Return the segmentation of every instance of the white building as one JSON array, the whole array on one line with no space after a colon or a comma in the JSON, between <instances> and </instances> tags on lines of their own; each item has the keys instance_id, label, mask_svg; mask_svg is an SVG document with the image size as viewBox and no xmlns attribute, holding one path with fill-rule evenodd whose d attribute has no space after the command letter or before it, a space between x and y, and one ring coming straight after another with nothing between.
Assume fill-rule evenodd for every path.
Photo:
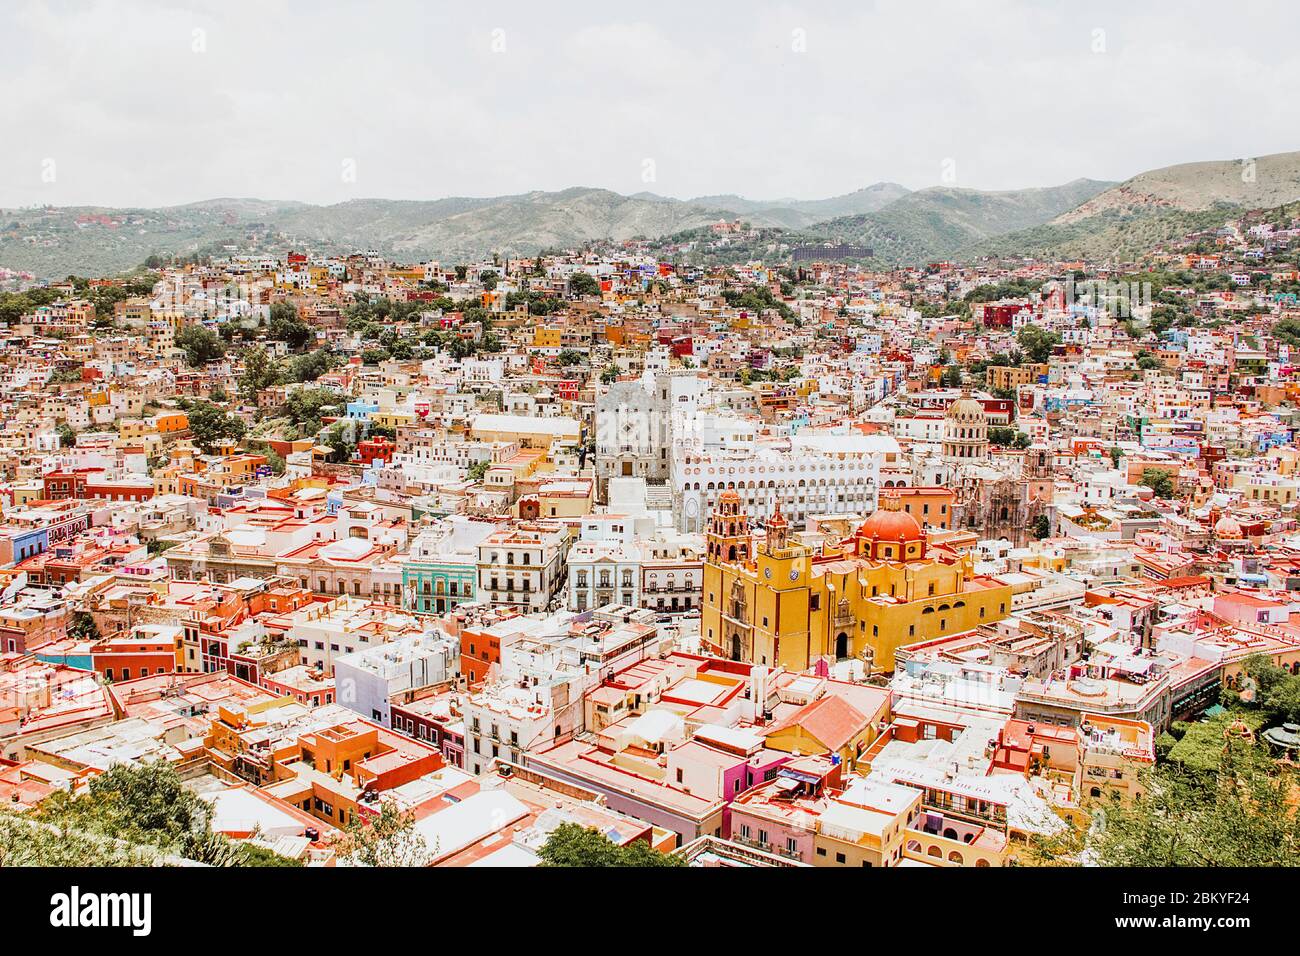
<instances>
[{"instance_id":1,"label":"white building","mask_svg":"<svg viewBox=\"0 0 1300 956\"><path fill-rule=\"evenodd\" d=\"M459 640L438 630L401 638L391 642L334 657L334 668L336 701L363 717L391 728L389 702L394 695L452 681L459 675Z\"/></svg>"},{"instance_id":2,"label":"white building","mask_svg":"<svg viewBox=\"0 0 1300 956\"><path fill-rule=\"evenodd\" d=\"M802 526L810 514L869 513L875 511L882 467L893 467L903 460L897 440L889 436L804 431L784 440L736 444L711 453L698 444L680 443L675 450L673 473L675 519L679 528L691 532L702 531L721 492L733 488L741 498L742 507L751 517L762 520L771 514L779 499L782 511L795 526Z\"/></svg>"}]
</instances>

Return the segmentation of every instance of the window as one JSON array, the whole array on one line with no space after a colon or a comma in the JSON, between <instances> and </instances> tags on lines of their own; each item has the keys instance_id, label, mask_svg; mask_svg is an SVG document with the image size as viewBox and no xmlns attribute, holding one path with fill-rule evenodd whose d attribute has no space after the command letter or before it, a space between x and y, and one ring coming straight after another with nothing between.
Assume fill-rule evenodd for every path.
<instances>
[{"instance_id":1,"label":"window","mask_svg":"<svg viewBox=\"0 0 1300 956\"><path fill-rule=\"evenodd\" d=\"M846 861L846 857L844 853L836 852L836 864L844 864Z\"/></svg>"}]
</instances>

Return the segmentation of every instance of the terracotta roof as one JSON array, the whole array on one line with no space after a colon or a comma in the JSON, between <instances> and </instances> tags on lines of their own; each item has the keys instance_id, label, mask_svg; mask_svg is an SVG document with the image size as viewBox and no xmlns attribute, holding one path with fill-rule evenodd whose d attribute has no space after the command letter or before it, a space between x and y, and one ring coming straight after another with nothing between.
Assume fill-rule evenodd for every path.
<instances>
[{"instance_id":1,"label":"terracotta roof","mask_svg":"<svg viewBox=\"0 0 1300 956\"><path fill-rule=\"evenodd\" d=\"M869 718L838 696L827 695L802 707L783 720L774 725L768 732L768 736L793 727L799 727L820 742L830 751L836 751L843 747L867 725Z\"/></svg>"}]
</instances>

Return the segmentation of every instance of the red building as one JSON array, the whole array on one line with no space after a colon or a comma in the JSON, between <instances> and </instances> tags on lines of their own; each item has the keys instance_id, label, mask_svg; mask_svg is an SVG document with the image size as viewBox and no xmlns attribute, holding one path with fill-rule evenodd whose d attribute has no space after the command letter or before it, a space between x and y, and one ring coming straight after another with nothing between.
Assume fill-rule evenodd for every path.
<instances>
[{"instance_id":1,"label":"red building","mask_svg":"<svg viewBox=\"0 0 1300 956\"><path fill-rule=\"evenodd\" d=\"M139 501L151 499L155 493L152 481L147 478L110 480L105 478L102 470L55 471L46 474L43 479L45 498L49 500L80 499L103 499L117 501Z\"/></svg>"},{"instance_id":2,"label":"red building","mask_svg":"<svg viewBox=\"0 0 1300 956\"><path fill-rule=\"evenodd\" d=\"M377 460L388 462L392 461L396 451L396 444L384 436L362 440L357 446L357 457L363 464L371 464Z\"/></svg>"},{"instance_id":3,"label":"red building","mask_svg":"<svg viewBox=\"0 0 1300 956\"><path fill-rule=\"evenodd\" d=\"M1021 312L1028 310L1028 306L1022 303L1012 303L1010 304L986 304L982 311L982 322L986 327L995 328L1009 328L1013 326L1015 316Z\"/></svg>"}]
</instances>

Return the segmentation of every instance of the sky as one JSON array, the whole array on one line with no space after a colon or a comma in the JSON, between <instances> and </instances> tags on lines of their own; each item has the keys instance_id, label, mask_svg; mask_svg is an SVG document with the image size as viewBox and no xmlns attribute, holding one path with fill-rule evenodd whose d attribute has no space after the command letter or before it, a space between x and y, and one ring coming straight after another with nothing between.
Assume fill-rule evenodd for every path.
<instances>
[{"instance_id":1,"label":"sky","mask_svg":"<svg viewBox=\"0 0 1300 956\"><path fill-rule=\"evenodd\" d=\"M734 192L752 198L823 198L888 180L915 189L937 184L996 190L1054 185L1081 177L1115 180L1177 162L1245 158L1300 148L1300 6L1290 0L1098 2L819 0L802 5L761 0L623 3L409 0L191 0L4 0L0 19L0 207L55 205L160 206L233 196L325 203L372 197L404 199L500 195L585 185L679 198Z\"/></svg>"}]
</instances>

